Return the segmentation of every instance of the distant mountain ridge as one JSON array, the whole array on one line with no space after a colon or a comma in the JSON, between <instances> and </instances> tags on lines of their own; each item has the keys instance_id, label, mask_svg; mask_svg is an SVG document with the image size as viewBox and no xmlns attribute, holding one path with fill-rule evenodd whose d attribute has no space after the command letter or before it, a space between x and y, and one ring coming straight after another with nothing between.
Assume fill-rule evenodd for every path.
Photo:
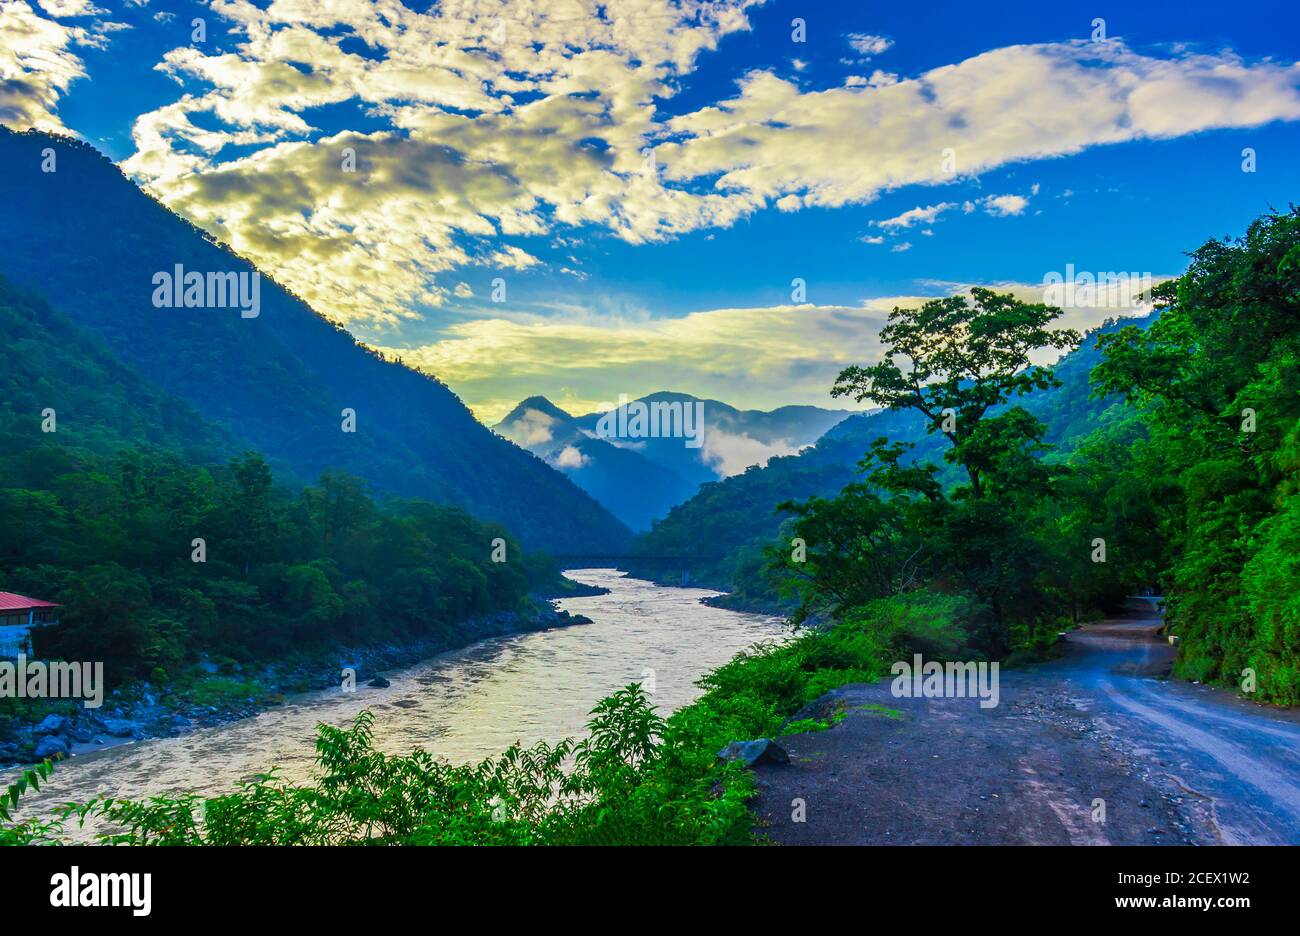
<instances>
[{"instance_id":1,"label":"distant mountain ridge","mask_svg":"<svg viewBox=\"0 0 1300 936\"><path fill-rule=\"evenodd\" d=\"M851 413L808 406L786 406L770 412L742 411L716 400L702 400L687 394L664 391L626 402L630 411L636 403L660 405L660 412L683 413L682 407L693 407L684 426L700 430L694 446L684 436L619 437L616 419L600 412L574 417L541 395L522 400L494 429L564 473L636 531L646 530L674 506L690 498L701 484L717 480L720 472L752 459L749 463L765 462L771 453L785 454L811 443ZM663 429L679 427L666 419Z\"/></svg>"},{"instance_id":2,"label":"distant mountain ridge","mask_svg":"<svg viewBox=\"0 0 1300 936\"><path fill-rule=\"evenodd\" d=\"M145 194L93 147L66 137L0 128L0 265L0 271L22 287L37 291L74 321L99 336L110 352L233 436L309 481L334 468L364 477L378 493L415 497L461 506L482 519L502 522L528 547L564 552L622 552L631 532L596 501L542 461L484 428L446 385L360 345L345 329L324 319L263 273L258 317L242 318L239 309L159 309L151 303L155 273L173 270L255 272L255 268ZM57 171L41 172L43 149L56 150ZM345 431L346 410L354 413L355 431Z\"/></svg>"},{"instance_id":3,"label":"distant mountain ridge","mask_svg":"<svg viewBox=\"0 0 1300 936\"><path fill-rule=\"evenodd\" d=\"M494 429L512 441L535 454L566 475L633 530L647 530L653 520L664 515L672 506L689 498L698 486L636 452L587 435L573 417L543 397L530 397L516 406Z\"/></svg>"}]
</instances>

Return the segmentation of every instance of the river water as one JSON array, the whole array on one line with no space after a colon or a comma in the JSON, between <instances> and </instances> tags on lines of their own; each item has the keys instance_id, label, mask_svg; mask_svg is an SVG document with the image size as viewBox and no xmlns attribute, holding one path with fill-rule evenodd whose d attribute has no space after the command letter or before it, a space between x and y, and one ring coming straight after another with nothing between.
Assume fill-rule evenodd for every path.
<instances>
[{"instance_id":1,"label":"river water","mask_svg":"<svg viewBox=\"0 0 1300 936\"><path fill-rule=\"evenodd\" d=\"M40 795L24 798L24 816L69 801L83 802L98 795L141 797L189 792L211 795L231 791L238 780L274 766L289 780L307 780L313 773L316 724L348 725L361 709L373 710L375 746L395 755L421 747L453 763L476 762L519 741L526 745L582 734L590 710L598 699L634 681L653 688L652 698L664 716L696 699L701 691L693 684L702 675L760 640L779 638L785 633L780 618L710 608L699 601L717 592L691 588L662 587L609 569L566 572L578 582L610 588L609 595L561 599L560 608L592 618L592 624L492 639L386 674L392 685L385 689L360 686L351 694L336 689L306 694L256 717L171 738L146 740L80 756L60 765Z\"/></svg>"}]
</instances>

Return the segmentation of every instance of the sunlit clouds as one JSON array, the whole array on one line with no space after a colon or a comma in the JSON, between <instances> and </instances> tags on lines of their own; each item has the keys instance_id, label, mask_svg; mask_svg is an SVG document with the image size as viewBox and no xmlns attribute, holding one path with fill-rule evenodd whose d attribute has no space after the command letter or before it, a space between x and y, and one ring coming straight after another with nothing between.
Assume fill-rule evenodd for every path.
<instances>
[{"instance_id":1,"label":"sunlit clouds","mask_svg":"<svg viewBox=\"0 0 1300 936\"><path fill-rule=\"evenodd\" d=\"M521 399L539 393L573 414L593 412L622 392L633 398L659 390L687 387L697 396L724 400L743 399L747 407L772 408L789 403L853 407L852 403L832 401L828 391L840 369L849 364L878 361L882 349L877 338L892 308L920 306L926 295L873 298L857 306L792 305L700 311L682 317L633 320L560 316L484 317L450 326L448 337L427 345L382 350L449 382L472 405L479 418L490 423L500 419ZM1148 308L1132 301L1107 308L1064 307L1059 326L1086 330L1111 317L1144 312ZM1045 292L1040 284L991 284L1026 301L1041 302ZM933 296L967 291L968 285L933 283ZM541 436L548 432L548 419L529 426ZM1053 352L1039 363L1056 358Z\"/></svg>"},{"instance_id":2,"label":"sunlit clouds","mask_svg":"<svg viewBox=\"0 0 1300 936\"><path fill-rule=\"evenodd\" d=\"M1001 49L895 83L808 92L768 71L742 78L737 97L689 114L661 119L655 98L672 95L670 80L725 31L744 27L739 10L707 27L690 27L667 13L638 19L639 30L570 11L585 27L572 35L559 4L526 27L534 43L493 45L493 22L481 10L466 20L396 12L390 26L362 14L337 20L388 54L377 61L342 51L340 36L325 38L301 24L282 25L269 13L241 20L249 38L240 55L212 57L187 48L171 53L162 67L179 77L212 85L208 92L139 118L136 153L126 164L166 202L267 266L322 310L345 321L393 320L446 300L442 272L466 266L517 268L500 253L500 238L520 238L509 257L525 259L528 239L587 225L636 244L704 228L725 229L754 212L869 203L887 189L944 184L1013 162L1069 154L1090 146L1300 117L1297 69L1269 63L1250 65L1225 55L1153 59L1117 43L1066 43ZM359 99L390 129L314 136L305 115L311 105ZM1021 214L1029 196L1010 192L982 204L991 216ZM218 117L230 130L215 134L190 122L197 112ZM262 146L250 156L222 160L231 144ZM342 169L349 150L355 153L356 171ZM309 74L287 63L311 61Z\"/></svg>"},{"instance_id":3,"label":"sunlit clouds","mask_svg":"<svg viewBox=\"0 0 1300 936\"><path fill-rule=\"evenodd\" d=\"M497 308L483 295L492 279L555 273L579 307L601 292L578 245L557 259L551 245L598 241L657 246L703 230L725 237L755 218L869 206L898 191L915 207L884 210L845 238L875 261L899 263L965 214L997 228L1019 224L1045 208L1031 166L1094 148L1300 119L1300 65L1187 46L1132 47L1121 39L1052 41L999 47L911 73L890 63L908 36L855 28L824 35L824 45L789 43L779 58L741 67L701 91L690 84L722 44L748 41L761 0L450 0L417 12L398 0L214 0L203 9L204 38L194 39L186 17L164 24L172 46L147 65L173 93L132 116L132 151L121 166L156 197L268 271L319 310L385 345L446 380L488 419L536 391L590 406L616 392L677 388L726 399L742 391L748 403L821 402L837 367L872 355L882 313L875 304L720 309L610 323L543 314L534 306ZM93 76L86 51L111 45L121 24L88 0L0 0L0 123L63 131L59 102ZM1022 164L1029 177L979 190L983 175Z\"/></svg>"},{"instance_id":4,"label":"sunlit clouds","mask_svg":"<svg viewBox=\"0 0 1300 936\"><path fill-rule=\"evenodd\" d=\"M77 49L103 46L108 41L107 34L114 31L114 23L99 21L85 25L63 22L58 18L87 16L105 12L82 0L46 0L38 6L48 16L41 16L26 0L0 0L0 124L19 129L34 128L47 131L68 132L56 114L58 101L72 83L86 75Z\"/></svg>"}]
</instances>

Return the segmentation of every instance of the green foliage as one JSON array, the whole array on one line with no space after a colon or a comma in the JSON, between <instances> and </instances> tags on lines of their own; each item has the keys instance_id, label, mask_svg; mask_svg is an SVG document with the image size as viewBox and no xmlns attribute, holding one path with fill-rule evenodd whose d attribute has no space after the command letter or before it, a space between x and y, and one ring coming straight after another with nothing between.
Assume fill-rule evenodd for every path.
<instances>
[{"instance_id":1,"label":"green foliage","mask_svg":"<svg viewBox=\"0 0 1300 936\"><path fill-rule=\"evenodd\" d=\"M917 652L938 656L964 652L977 608L964 598L914 590L904 595L894 595L844 609L832 626L805 629L789 641L758 645L708 674L699 683L707 692L693 708L718 725L712 736L719 747L736 738L775 734L787 716L830 690L847 683L873 681L888 673L891 663Z\"/></svg>"},{"instance_id":2,"label":"green foliage","mask_svg":"<svg viewBox=\"0 0 1300 936\"><path fill-rule=\"evenodd\" d=\"M1067 329L1053 330L1046 327L1062 313L1058 308L1021 302L1012 296L977 287L971 290L971 301L960 295L926 301L919 309L894 307L879 338L890 352L870 367L851 366L840 373L831 396L848 396L892 409L913 409L928 419L927 432L942 432L953 445L944 455L966 471L974 498L982 496L982 478L994 469L1000 453L1016 451L1022 439L1039 440L1043 426L1021 409L991 420L990 411L1016 396L1060 386L1051 370L1030 366L1030 353L1043 348L1070 349L1079 343L1079 333Z\"/></svg>"},{"instance_id":3,"label":"green foliage","mask_svg":"<svg viewBox=\"0 0 1300 936\"><path fill-rule=\"evenodd\" d=\"M1257 528L1247 550L1250 556L1243 569L1243 593L1255 625L1254 637L1247 652L1246 664L1259 675L1259 690L1272 698L1300 701L1300 590L1296 587L1300 579L1300 495L1291 494L1286 498L1284 507Z\"/></svg>"},{"instance_id":4,"label":"green foliage","mask_svg":"<svg viewBox=\"0 0 1300 936\"><path fill-rule=\"evenodd\" d=\"M53 772L53 764L49 759L24 771L0 796L0 845L46 844L59 841L62 828L62 821L59 815L43 818L29 818L19 821L13 820L13 813L23 796L28 790L39 791L41 783L47 781Z\"/></svg>"},{"instance_id":5,"label":"green foliage","mask_svg":"<svg viewBox=\"0 0 1300 936\"><path fill-rule=\"evenodd\" d=\"M909 589L917 572L923 546L906 528L907 502L903 499L882 498L870 485L858 482L847 485L835 499L814 498L802 503L788 503L781 506L794 516L793 539L801 541L806 555L784 554L779 547L773 549L773 561L787 572L789 584L800 600L793 619L799 623L818 612L857 605L877 597Z\"/></svg>"},{"instance_id":6,"label":"green foliage","mask_svg":"<svg viewBox=\"0 0 1300 936\"><path fill-rule=\"evenodd\" d=\"M921 413L929 430L947 438L944 458L964 473L966 483L944 485L936 464L904 459L914 445L877 438L859 467L866 479L846 486L836 497L781 505L796 517L794 532L809 548L806 562L796 555L780 560L800 597L797 621L820 611L840 615L863 602L924 587L970 598L982 610L968 636L976 651L999 657L1010 649L1021 630L1031 642L1039 625L1056 617L1044 595L1044 581L1052 576L1043 540L1028 521L1052 499L1065 468L1044 461L1046 425L1021 406L1006 406L1011 397L1060 386L1052 370L1029 366L1029 353L1040 346L1069 347L1078 341L1076 333L1046 328L1061 311L976 288L973 306L960 296L927 302L919 309L894 309L882 334L889 352L878 365L844 370L833 392Z\"/></svg>"},{"instance_id":7,"label":"green foliage","mask_svg":"<svg viewBox=\"0 0 1300 936\"><path fill-rule=\"evenodd\" d=\"M1187 274L1160 287L1161 315L1146 331L1127 327L1103 339L1105 358L1094 374L1100 391L1125 394L1139 412L1150 439L1131 464L1133 484L1158 492L1159 506L1151 511L1168 546L1163 569L1171 624L1182 639L1176 671L1185 677L1239 685L1246 668L1256 671L1258 698L1290 704L1300 703L1300 653L1294 598L1300 578L1297 573L1294 496L1300 486L1300 269L1294 261L1300 247L1300 211L1294 208L1257 219L1239 241L1211 241L1193 253Z\"/></svg>"},{"instance_id":8,"label":"green foliage","mask_svg":"<svg viewBox=\"0 0 1300 936\"><path fill-rule=\"evenodd\" d=\"M138 801L110 798L64 808L48 821L18 823L0 831L0 844L60 840L68 821L95 820L103 843L139 845L466 844L738 844L751 840L745 800L753 788L738 767L710 762L702 766L690 745L696 737L690 725L664 723L635 683L600 701L593 711L584 740L513 748L475 765L449 765L420 750L399 757L374 750L371 713L363 711L349 729L318 726L316 779L309 785L290 785L272 771L247 779L234 792L204 800L195 796Z\"/></svg>"},{"instance_id":9,"label":"green foliage","mask_svg":"<svg viewBox=\"0 0 1300 936\"><path fill-rule=\"evenodd\" d=\"M83 454L114 495L105 508L90 516L76 496L50 492L55 506L44 523L28 515L25 528L30 537L44 537L54 527L65 531L64 548L47 550L39 566L28 565L26 550L0 557L8 571L4 580L12 590L49 596L64 605L61 625L36 631L37 651L60 658L105 660L116 677L147 676L157 667L170 673L202 652L247 661L339 645L403 639L448 632L457 622L493 612L526 610L531 589L555 581L555 572L538 558L526 556L502 528L477 522L458 509L410 501L376 504L357 480L334 474L294 494L261 481L250 487L249 473L265 477L260 456L247 455L225 467L189 468L164 455L109 459ZM517 561L492 563L491 542L500 536ZM148 536L132 535L159 515L167 517L168 531ZM206 562L192 562L192 538L205 539ZM132 495L132 486L146 486L151 496ZM117 557L113 563L97 561L100 554Z\"/></svg>"}]
</instances>

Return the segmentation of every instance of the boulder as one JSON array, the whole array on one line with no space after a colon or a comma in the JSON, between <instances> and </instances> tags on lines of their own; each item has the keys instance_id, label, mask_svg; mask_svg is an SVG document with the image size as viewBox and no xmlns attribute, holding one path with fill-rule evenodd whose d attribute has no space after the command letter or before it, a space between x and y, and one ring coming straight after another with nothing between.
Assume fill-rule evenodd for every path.
<instances>
[{"instance_id":1,"label":"boulder","mask_svg":"<svg viewBox=\"0 0 1300 936\"><path fill-rule=\"evenodd\" d=\"M141 726L139 722L123 718L106 718L102 720L104 729L108 734L119 737L133 737L141 732Z\"/></svg>"},{"instance_id":2,"label":"boulder","mask_svg":"<svg viewBox=\"0 0 1300 936\"><path fill-rule=\"evenodd\" d=\"M789 754L771 739L762 738L748 741L733 741L717 753L719 758L727 762L738 761L748 766L764 763L789 764Z\"/></svg>"},{"instance_id":3,"label":"boulder","mask_svg":"<svg viewBox=\"0 0 1300 936\"><path fill-rule=\"evenodd\" d=\"M68 720L65 716L54 714L49 714L39 724L36 729L41 735L56 734L60 732L66 727Z\"/></svg>"},{"instance_id":4,"label":"boulder","mask_svg":"<svg viewBox=\"0 0 1300 936\"><path fill-rule=\"evenodd\" d=\"M47 735L39 740L35 748L34 755L37 760L43 760L57 756L65 756L68 752L68 746L62 739L54 735Z\"/></svg>"},{"instance_id":5,"label":"boulder","mask_svg":"<svg viewBox=\"0 0 1300 936\"><path fill-rule=\"evenodd\" d=\"M377 676L368 682L368 686L379 688L388 688L391 684L388 680L381 676Z\"/></svg>"}]
</instances>

